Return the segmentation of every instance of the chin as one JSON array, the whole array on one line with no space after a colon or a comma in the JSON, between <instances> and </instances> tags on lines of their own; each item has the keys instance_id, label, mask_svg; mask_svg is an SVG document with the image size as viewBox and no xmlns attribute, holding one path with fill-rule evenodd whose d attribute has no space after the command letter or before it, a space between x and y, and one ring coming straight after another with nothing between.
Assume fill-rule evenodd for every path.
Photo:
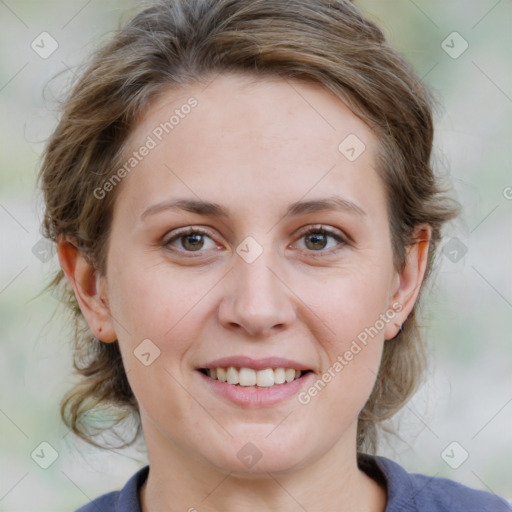
<instances>
[{"instance_id":1,"label":"chin","mask_svg":"<svg viewBox=\"0 0 512 512\"><path fill-rule=\"evenodd\" d=\"M260 458L253 466L241 461L237 458L226 461L226 465L221 469L225 472L229 472L231 476L242 479L268 479L269 474L279 474L283 475L291 473L300 468L302 461L297 459L297 456L289 457L285 460L280 457L270 456Z\"/></svg>"},{"instance_id":2,"label":"chin","mask_svg":"<svg viewBox=\"0 0 512 512\"><path fill-rule=\"evenodd\" d=\"M281 473L285 474L296 469L305 463L304 459L305 455L303 452L305 445L304 441L295 440L293 435L285 431L285 426L280 427L282 432L272 432L276 427L269 428L269 424L265 426L253 429L243 435L234 436L230 443L226 443L219 447L219 453L212 462L224 472L228 472L237 477L244 478L268 478L268 473Z\"/></svg>"}]
</instances>

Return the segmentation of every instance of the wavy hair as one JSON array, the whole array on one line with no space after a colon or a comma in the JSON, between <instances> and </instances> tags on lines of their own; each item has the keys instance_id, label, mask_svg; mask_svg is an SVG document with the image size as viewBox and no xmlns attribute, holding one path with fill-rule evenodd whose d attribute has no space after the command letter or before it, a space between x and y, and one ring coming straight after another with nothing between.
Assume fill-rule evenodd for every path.
<instances>
[{"instance_id":1,"label":"wavy hair","mask_svg":"<svg viewBox=\"0 0 512 512\"><path fill-rule=\"evenodd\" d=\"M245 73L255 77L276 76L316 82L335 94L376 133L379 144L376 165L386 190L395 269L402 269L414 227L423 222L433 227L425 279L430 275L443 223L456 216L458 208L435 176L431 163L434 100L410 64L389 44L381 29L348 0L161 0L148 3L93 53L63 102L60 120L45 148L38 178L45 204L42 234L55 243L62 237L71 238L100 273L104 275L116 188L100 200L93 194L121 167L127 139L151 102L166 91L197 83L223 72ZM127 380L117 342L107 344L93 338L62 270L58 271L48 286L59 291L74 320L74 365L81 381L62 399L61 416L74 433L92 444L102 428L94 426L90 413L99 408L111 410L113 426L133 413L138 417L138 405ZM391 418L411 397L421 381L425 355L417 318L418 301L399 334L386 344L373 391L358 418L357 450L376 451L377 428L382 421ZM131 444L140 432L140 418L136 434L124 444Z\"/></svg>"}]
</instances>

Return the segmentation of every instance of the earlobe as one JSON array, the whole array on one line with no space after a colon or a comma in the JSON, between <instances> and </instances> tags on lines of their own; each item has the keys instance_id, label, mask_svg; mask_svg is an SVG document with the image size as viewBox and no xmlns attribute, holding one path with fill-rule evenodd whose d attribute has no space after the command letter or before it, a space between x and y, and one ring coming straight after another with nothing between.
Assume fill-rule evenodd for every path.
<instances>
[{"instance_id":1,"label":"earlobe","mask_svg":"<svg viewBox=\"0 0 512 512\"><path fill-rule=\"evenodd\" d=\"M106 342L112 342L117 340L111 315L103 279L77 246L68 240L62 239L57 242L57 252L60 265L71 285L81 311L93 335L100 340Z\"/></svg>"},{"instance_id":2,"label":"earlobe","mask_svg":"<svg viewBox=\"0 0 512 512\"><path fill-rule=\"evenodd\" d=\"M402 271L398 275L398 284L391 301L392 304L398 303L401 307L400 312L395 316L395 320L387 325L385 331L385 339L390 340L396 336L412 310L416 302L424 279L428 261L428 256L431 234L431 227L426 224L421 224L416 227L413 233L413 237L416 241L406 248L407 252L405 265Z\"/></svg>"}]
</instances>

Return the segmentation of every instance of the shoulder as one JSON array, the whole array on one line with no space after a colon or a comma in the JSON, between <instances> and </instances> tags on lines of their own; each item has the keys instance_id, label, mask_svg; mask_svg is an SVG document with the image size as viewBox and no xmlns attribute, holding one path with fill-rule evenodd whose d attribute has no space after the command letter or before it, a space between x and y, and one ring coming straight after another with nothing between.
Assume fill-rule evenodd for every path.
<instances>
[{"instance_id":1,"label":"shoulder","mask_svg":"<svg viewBox=\"0 0 512 512\"><path fill-rule=\"evenodd\" d=\"M503 499L489 492L470 488L447 478L433 477L421 474L408 472L398 464L384 457L373 457L365 456L367 465L372 465L372 459L374 464L380 471L387 486L388 496L388 505L385 512L512 512L512 506Z\"/></svg>"},{"instance_id":2,"label":"shoulder","mask_svg":"<svg viewBox=\"0 0 512 512\"><path fill-rule=\"evenodd\" d=\"M133 475L128 481L122 490L108 493L91 501L74 512L141 512L140 504L138 495L138 491L146 480L149 472L149 466L146 466Z\"/></svg>"}]
</instances>

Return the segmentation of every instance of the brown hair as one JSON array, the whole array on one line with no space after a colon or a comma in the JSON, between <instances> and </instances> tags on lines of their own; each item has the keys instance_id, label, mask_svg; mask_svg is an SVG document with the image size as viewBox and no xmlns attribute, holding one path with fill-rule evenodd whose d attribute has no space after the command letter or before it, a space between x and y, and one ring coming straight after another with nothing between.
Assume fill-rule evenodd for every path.
<instances>
[{"instance_id":1,"label":"brown hair","mask_svg":"<svg viewBox=\"0 0 512 512\"><path fill-rule=\"evenodd\" d=\"M402 269L414 226L427 222L432 228L426 277L430 275L442 224L456 215L457 209L439 185L430 165L433 137L432 98L410 65L389 45L380 29L347 0L163 0L153 2L115 32L111 40L96 51L64 103L61 119L46 147L39 177L46 207L43 223L43 234L55 242L61 237L71 237L102 275L104 271L116 188L100 200L93 194L121 167L127 138L147 107L160 93L206 79L222 72L245 73L256 77L277 76L311 81L321 84L334 93L376 132L380 145L376 164L386 189L395 268ZM100 342L91 335L69 284L60 269L48 287L59 288L75 319L74 364L82 379L62 400L61 413L65 423L78 435L94 445L93 424L86 419L87 414L105 406L112 408L114 425L132 413L138 415L138 406L125 374L117 342L110 344ZM378 424L394 415L409 399L417 388L424 365L424 352L416 315L417 303L397 337L385 343L381 365L372 394L359 416L357 446L359 451L375 451ZM130 444L140 432L140 421L136 433Z\"/></svg>"}]
</instances>

